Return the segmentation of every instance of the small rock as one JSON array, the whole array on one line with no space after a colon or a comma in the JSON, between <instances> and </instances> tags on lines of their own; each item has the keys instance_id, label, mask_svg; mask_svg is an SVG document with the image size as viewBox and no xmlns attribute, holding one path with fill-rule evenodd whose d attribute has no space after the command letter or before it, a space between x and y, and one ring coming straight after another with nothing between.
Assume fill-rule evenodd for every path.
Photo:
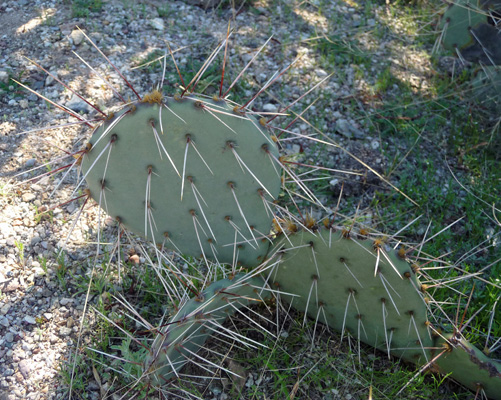
<instances>
[{"instance_id":1,"label":"small rock","mask_svg":"<svg viewBox=\"0 0 501 400\"><path fill-rule=\"evenodd\" d=\"M6 315L11 307L12 306L8 303L6 304L1 307L0 308L0 315ZM1 288L3 286L1 285L0 285Z\"/></svg>"},{"instance_id":2,"label":"small rock","mask_svg":"<svg viewBox=\"0 0 501 400\"><path fill-rule=\"evenodd\" d=\"M78 113L81 112L90 112L92 109L92 107L81 99L76 95L74 94L70 100L66 103L66 106L72 110Z\"/></svg>"},{"instance_id":3,"label":"small rock","mask_svg":"<svg viewBox=\"0 0 501 400\"><path fill-rule=\"evenodd\" d=\"M29 105L27 100L25 99L23 99L19 101L19 105L24 109L28 108Z\"/></svg>"},{"instance_id":4,"label":"small rock","mask_svg":"<svg viewBox=\"0 0 501 400\"><path fill-rule=\"evenodd\" d=\"M54 71L50 73L53 75L48 75L45 80L45 87L50 86L55 83L55 78L53 77L58 77L57 71Z\"/></svg>"},{"instance_id":5,"label":"small rock","mask_svg":"<svg viewBox=\"0 0 501 400\"><path fill-rule=\"evenodd\" d=\"M38 236L34 236L31 240L30 244L31 246L32 247L33 247L38 244L41 240L42 239Z\"/></svg>"},{"instance_id":6,"label":"small rock","mask_svg":"<svg viewBox=\"0 0 501 400\"><path fill-rule=\"evenodd\" d=\"M378 149L380 145L380 144L378 140L375 140L371 141L371 148L374 150Z\"/></svg>"},{"instance_id":7,"label":"small rock","mask_svg":"<svg viewBox=\"0 0 501 400\"><path fill-rule=\"evenodd\" d=\"M151 20L150 19L150 24L154 29L162 31L166 28L165 27L163 19L159 18L155 18Z\"/></svg>"},{"instance_id":8,"label":"small rock","mask_svg":"<svg viewBox=\"0 0 501 400\"><path fill-rule=\"evenodd\" d=\"M99 43L102 39L102 34L98 32L93 32L89 35L91 39L94 43Z\"/></svg>"},{"instance_id":9,"label":"small rock","mask_svg":"<svg viewBox=\"0 0 501 400\"><path fill-rule=\"evenodd\" d=\"M30 159L25 162L25 166L26 168L30 168L34 166L36 162L36 160L37 159L34 158Z\"/></svg>"},{"instance_id":10,"label":"small rock","mask_svg":"<svg viewBox=\"0 0 501 400\"><path fill-rule=\"evenodd\" d=\"M316 73L318 77L324 77L328 75L326 71L322 69L316 69L315 72Z\"/></svg>"},{"instance_id":11,"label":"small rock","mask_svg":"<svg viewBox=\"0 0 501 400\"><path fill-rule=\"evenodd\" d=\"M74 203L76 202L71 202L66 208L67 212L70 214L72 214L77 208L77 207Z\"/></svg>"},{"instance_id":12,"label":"small rock","mask_svg":"<svg viewBox=\"0 0 501 400\"><path fill-rule=\"evenodd\" d=\"M33 317L28 315L26 316L25 316L23 320L27 323L32 325L36 325L36 319Z\"/></svg>"},{"instance_id":13,"label":"small rock","mask_svg":"<svg viewBox=\"0 0 501 400\"><path fill-rule=\"evenodd\" d=\"M252 375L253 374L249 374L247 380L245 384L245 386L249 388L253 386L254 384L254 379Z\"/></svg>"},{"instance_id":14,"label":"small rock","mask_svg":"<svg viewBox=\"0 0 501 400\"><path fill-rule=\"evenodd\" d=\"M10 324L9 320L4 316L0 316L0 325L6 328L8 328Z\"/></svg>"},{"instance_id":15,"label":"small rock","mask_svg":"<svg viewBox=\"0 0 501 400\"><path fill-rule=\"evenodd\" d=\"M73 45L78 46L83 41L84 37L84 36L83 32L78 29L76 29L72 31L69 37L70 40Z\"/></svg>"},{"instance_id":16,"label":"small rock","mask_svg":"<svg viewBox=\"0 0 501 400\"><path fill-rule=\"evenodd\" d=\"M74 299L70 298L61 298L59 301L59 302L61 306L65 306L69 304L73 303ZM66 308L65 311L67 311Z\"/></svg>"},{"instance_id":17,"label":"small rock","mask_svg":"<svg viewBox=\"0 0 501 400\"><path fill-rule=\"evenodd\" d=\"M4 337L6 342L8 343L12 343L14 340L14 334L11 332L7 332Z\"/></svg>"},{"instance_id":18,"label":"small rock","mask_svg":"<svg viewBox=\"0 0 501 400\"><path fill-rule=\"evenodd\" d=\"M263 110L267 112L276 112L277 110L277 106L273 104L269 103L268 103L263 106Z\"/></svg>"},{"instance_id":19,"label":"small rock","mask_svg":"<svg viewBox=\"0 0 501 400\"><path fill-rule=\"evenodd\" d=\"M0 283L0 289L3 293L7 293L15 291L21 287L21 286L18 279L11 279L7 281L5 281ZM3 315L3 306L0 311Z\"/></svg>"},{"instance_id":20,"label":"small rock","mask_svg":"<svg viewBox=\"0 0 501 400\"><path fill-rule=\"evenodd\" d=\"M72 332L72 329L67 327L61 327L59 330L59 335L63 337L69 336Z\"/></svg>"},{"instance_id":21,"label":"small rock","mask_svg":"<svg viewBox=\"0 0 501 400\"><path fill-rule=\"evenodd\" d=\"M28 378L30 375L31 368L30 363L28 360L23 360L19 362L18 365L19 370L24 378L24 379L28 379Z\"/></svg>"},{"instance_id":22,"label":"small rock","mask_svg":"<svg viewBox=\"0 0 501 400\"><path fill-rule=\"evenodd\" d=\"M338 119L336 122L336 128L337 132L344 136L348 138L352 138L353 137L353 133L351 131L349 123L346 119Z\"/></svg>"},{"instance_id":23,"label":"small rock","mask_svg":"<svg viewBox=\"0 0 501 400\"><path fill-rule=\"evenodd\" d=\"M25 202L29 202L33 201L36 197L36 195L32 193L24 193L22 196L22 201Z\"/></svg>"},{"instance_id":24,"label":"small rock","mask_svg":"<svg viewBox=\"0 0 501 400\"><path fill-rule=\"evenodd\" d=\"M78 24L75 22L71 22L69 23L61 24L59 27L60 30L62 34L66 36L69 35L76 26Z\"/></svg>"},{"instance_id":25,"label":"small rock","mask_svg":"<svg viewBox=\"0 0 501 400\"><path fill-rule=\"evenodd\" d=\"M0 225L0 233L5 237L6 237L10 236L13 232L12 227L9 223L3 222L1 222Z\"/></svg>"},{"instance_id":26,"label":"small rock","mask_svg":"<svg viewBox=\"0 0 501 400\"><path fill-rule=\"evenodd\" d=\"M338 186L339 180L340 179L334 178L336 179L332 179L330 182L329 180L329 184L332 190L337 184Z\"/></svg>"},{"instance_id":27,"label":"small rock","mask_svg":"<svg viewBox=\"0 0 501 400\"><path fill-rule=\"evenodd\" d=\"M0 71L0 82L4 83L8 83L9 77L8 73L5 71Z\"/></svg>"}]
</instances>

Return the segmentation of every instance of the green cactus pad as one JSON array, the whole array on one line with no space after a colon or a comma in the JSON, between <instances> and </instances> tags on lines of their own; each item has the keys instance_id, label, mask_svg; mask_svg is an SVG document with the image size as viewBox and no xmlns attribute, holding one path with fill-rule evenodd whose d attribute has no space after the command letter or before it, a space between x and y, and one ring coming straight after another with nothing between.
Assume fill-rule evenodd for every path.
<instances>
[{"instance_id":1,"label":"green cactus pad","mask_svg":"<svg viewBox=\"0 0 501 400\"><path fill-rule=\"evenodd\" d=\"M157 385L162 385L176 376L178 370L190 360L200 363L195 355L214 332L222 330L217 326L223 323L226 318L234 313L236 309L258 302L268 295L268 291L263 286L263 280L258 277L250 278L243 274L238 274L232 279L224 279L214 282L196 297L188 300L160 331L156 337L144 364L145 375Z\"/></svg>"},{"instance_id":2,"label":"green cactus pad","mask_svg":"<svg viewBox=\"0 0 501 400\"><path fill-rule=\"evenodd\" d=\"M435 363L441 373L448 374L454 379L475 392L479 391L478 398L482 398L481 389L487 397L494 399L501 399L501 363L492 360L482 352L459 335L450 334L446 334L437 339L437 343L436 347L440 348L448 350L436 360Z\"/></svg>"},{"instance_id":3,"label":"green cactus pad","mask_svg":"<svg viewBox=\"0 0 501 400\"><path fill-rule=\"evenodd\" d=\"M441 20L440 27L443 31L442 43L446 49L454 51L459 51L462 58L472 62L480 62L490 65L494 64L498 65L501 64L501 50L500 27L496 25L494 19L498 19L501 11L501 1L497 0L485 0L481 1L463 0L456 0L445 12Z\"/></svg>"},{"instance_id":4,"label":"green cactus pad","mask_svg":"<svg viewBox=\"0 0 501 400\"><path fill-rule=\"evenodd\" d=\"M274 245L274 250L281 261L269 274L272 281L279 286L280 291L300 296L296 297L284 295L284 300L291 302L296 309L307 312L309 316L339 331L347 331L363 342L412 362L423 363L431 360L429 349L433 343L427 322L427 309L423 294L419 291L421 287L408 262L398 256L394 250L387 251L379 241L358 238L354 235L326 230L322 230L314 234L302 231L287 237L280 237Z\"/></svg>"},{"instance_id":5,"label":"green cactus pad","mask_svg":"<svg viewBox=\"0 0 501 400\"><path fill-rule=\"evenodd\" d=\"M468 0L459 0L450 5L441 18L440 28L445 30L443 41L443 46L449 50L454 50L455 46L461 49L473 44L473 37L467 28L473 28L485 23L486 23L486 16L478 9L477 2L473 3Z\"/></svg>"},{"instance_id":6,"label":"green cactus pad","mask_svg":"<svg viewBox=\"0 0 501 400\"><path fill-rule=\"evenodd\" d=\"M208 258L226 263L233 263L237 260L250 267L258 264L267 250L268 243L262 236L268 235L273 217L263 204L263 197L270 201L279 194L281 183L273 157L278 157L278 151L266 131L255 118L234 110L226 101L191 97L179 99L163 98L156 92L146 98L149 102L137 103L115 115L96 129L90 141L90 149L83 158L82 169L92 196L109 215L116 218L127 228L135 233L187 255Z\"/></svg>"}]
</instances>

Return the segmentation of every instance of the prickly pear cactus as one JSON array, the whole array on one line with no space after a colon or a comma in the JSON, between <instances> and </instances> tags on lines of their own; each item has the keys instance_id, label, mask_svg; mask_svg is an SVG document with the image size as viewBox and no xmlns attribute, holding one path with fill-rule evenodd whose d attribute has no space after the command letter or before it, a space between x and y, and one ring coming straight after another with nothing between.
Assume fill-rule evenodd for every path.
<instances>
[{"instance_id":1,"label":"prickly pear cactus","mask_svg":"<svg viewBox=\"0 0 501 400\"><path fill-rule=\"evenodd\" d=\"M448 374L453 378L477 393L483 391L486 396L490 398L497 399L501 398L501 363L492 360L488 357L459 334L449 334L443 335L437 339L436 352L441 349L445 350L444 354L437 359L435 363L441 373Z\"/></svg>"},{"instance_id":2,"label":"prickly pear cactus","mask_svg":"<svg viewBox=\"0 0 501 400\"><path fill-rule=\"evenodd\" d=\"M222 279L211 284L197 296L187 301L171 319L160 330L144 363L145 374L155 385L162 385L177 375L177 371L190 360L201 363L201 357L196 354L204 345L206 341L214 332L221 331L221 324L238 309L244 306L262 301L269 293L263 286L263 280L258 277L250 278L238 273L233 279Z\"/></svg>"},{"instance_id":3,"label":"prickly pear cactus","mask_svg":"<svg viewBox=\"0 0 501 400\"><path fill-rule=\"evenodd\" d=\"M267 241L263 242L270 229L272 218L263 200L273 201L280 189L281 181L275 164L278 153L275 145L257 119L230 105L224 100L216 100L199 97L165 98L158 92L153 92L138 103L133 104L112 116L94 132L88 144L81 166L92 196L107 213L133 232L181 253L228 263L241 262L248 266L259 264L267 249Z\"/></svg>"},{"instance_id":4,"label":"prickly pear cactus","mask_svg":"<svg viewBox=\"0 0 501 400\"><path fill-rule=\"evenodd\" d=\"M393 250L387 251L382 241L365 239L350 233L323 229L315 233L302 231L279 239L273 249L280 262L270 273L270 278L283 292L294 294L298 297L284 295L283 299L316 320L327 325L340 332L348 331L359 340L387 352L415 363L425 363L431 359L429 349L433 344L432 336L429 328L425 295L420 291L421 287L410 265Z\"/></svg>"},{"instance_id":5,"label":"prickly pear cactus","mask_svg":"<svg viewBox=\"0 0 501 400\"><path fill-rule=\"evenodd\" d=\"M472 62L481 62L488 65L501 64L501 42L500 37L501 27L500 23L501 19L501 1L497 0L483 0L479 1L467 0L455 0L445 12L441 20L440 27L443 31L442 38L442 43L446 49L459 53L460 57Z\"/></svg>"}]
</instances>

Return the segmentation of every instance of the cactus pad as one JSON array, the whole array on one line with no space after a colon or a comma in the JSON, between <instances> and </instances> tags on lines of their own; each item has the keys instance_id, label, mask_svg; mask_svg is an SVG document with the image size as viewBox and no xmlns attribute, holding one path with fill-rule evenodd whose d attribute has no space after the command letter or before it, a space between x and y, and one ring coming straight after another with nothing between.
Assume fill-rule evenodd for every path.
<instances>
[{"instance_id":1,"label":"cactus pad","mask_svg":"<svg viewBox=\"0 0 501 400\"><path fill-rule=\"evenodd\" d=\"M441 337L439 337L437 347L446 349L446 352L435 361L440 371L445 374L450 374L451 377L477 393L483 391L486 396L493 399L501 399L501 363L491 360L482 352L470 343L460 335L450 334L446 334Z\"/></svg>"},{"instance_id":2,"label":"cactus pad","mask_svg":"<svg viewBox=\"0 0 501 400\"><path fill-rule=\"evenodd\" d=\"M82 162L82 170L93 198L112 216L133 232L184 254L230 263L240 261L248 266L257 265L266 251L268 242L262 238L269 233L272 216L263 204L263 197L270 201L277 196L281 185L274 158L278 156L276 147L263 126L252 116L248 116L238 109L234 110L226 101L189 97L179 99L165 98L155 91L140 103L136 103L114 115L94 132Z\"/></svg>"},{"instance_id":3,"label":"cactus pad","mask_svg":"<svg viewBox=\"0 0 501 400\"><path fill-rule=\"evenodd\" d=\"M281 237L275 245L275 250L282 261L270 274L271 279L278 285L281 291L297 295L300 297L284 296L284 300L291 302L296 309L304 311L311 317L341 332L348 331L361 341L392 354L416 363L423 363L430 360L429 349L433 344L427 321L427 308L417 280L408 262L398 256L394 250L386 251L383 244L378 241L358 238L354 235L326 230L321 230L316 233L300 232L285 238Z\"/></svg>"},{"instance_id":4,"label":"cactus pad","mask_svg":"<svg viewBox=\"0 0 501 400\"><path fill-rule=\"evenodd\" d=\"M190 360L197 362L196 353L201 349L208 338L216 331L221 331L219 327L227 317L233 314L235 310L247 305L258 302L267 295L267 291L263 287L263 281L260 277L250 278L240 274L231 279L223 279L211 284L196 297L188 300L160 331L153 343L149 354L144 363L145 374L157 385L162 385L177 375L177 371Z\"/></svg>"},{"instance_id":5,"label":"cactus pad","mask_svg":"<svg viewBox=\"0 0 501 400\"><path fill-rule=\"evenodd\" d=\"M459 52L461 57L472 62L481 62L488 65L501 64L501 46L499 20L501 13L501 1L497 0L483 0L479 1L463 0L456 0L445 12L440 23L440 27L443 31L442 43L446 49Z\"/></svg>"}]
</instances>

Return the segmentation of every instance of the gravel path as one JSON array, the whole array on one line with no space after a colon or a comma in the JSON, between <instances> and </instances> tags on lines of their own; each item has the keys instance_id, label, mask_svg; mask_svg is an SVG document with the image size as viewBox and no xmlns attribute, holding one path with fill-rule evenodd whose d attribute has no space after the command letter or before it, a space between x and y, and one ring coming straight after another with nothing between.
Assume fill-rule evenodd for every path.
<instances>
[{"instance_id":1,"label":"gravel path","mask_svg":"<svg viewBox=\"0 0 501 400\"><path fill-rule=\"evenodd\" d=\"M369 16L335 1L319 13L315 3L294 2L270 7L255 1L253 9L244 6L236 16L235 10L225 7L210 11L179 1L105 1L101 11L90 14L88 18L74 18L68 1L18 0L0 2L0 169L0 400L29 399L65 399L66 388L58 372L61 364L70 359L76 344L85 298L77 277L89 273L90 267L84 261L93 255L92 239L96 221L96 207L85 209L68 243L68 258L64 264L55 260L54 254L64 243L79 210L74 203L64 204L71 196L77 176L72 172L53 196L49 196L62 177L29 180L33 175L49 170L44 164L63 155L65 151L78 151L89 131L78 126L20 134L24 131L74 122L74 119L44 100L14 84L9 78L21 81L45 96L49 100L63 104L92 118L95 114L88 106L25 58L30 58L99 105L110 104L113 94L94 73L90 72L72 52L76 52L126 94L130 95L120 78L75 27L80 26L106 53L118 69L124 73L138 92L147 93L160 79L160 71L153 69L142 69L131 72L130 68L155 50L165 51L167 41L180 52L176 56L182 70L191 64L191 60L204 60L214 46L225 37L228 20L235 17L228 68L230 77L250 60L254 51L273 34L269 46L249 71L244 95L249 96L275 72L299 55L303 56L281 83L271 89L267 100L257 99L254 108L269 111L277 110L280 101L293 99L332 72L319 67L318 59L307 39L338 30L341 38L361 26L371 27L385 18L383 11ZM339 68L322 90L331 94L309 110L322 110L315 124L376 167L382 167L386 161L381 155L379 139L368 135L367 128L341 104L355 94L363 95L371 78L361 79L351 64ZM368 34L364 44L368 49L380 46L375 53L381 57L373 63L375 71L393 60L390 54L398 54L401 76L421 88L429 71L428 61L415 51L400 57L398 45L390 40L384 45L376 44ZM332 164L347 161L343 153L329 154ZM291 143L290 151L297 152L301 143ZM62 159L49 167L55 169L65 164ZM55 206L50 217L40 212ZM294 128L299 132L307 130L305 123ZM100 397L99 386L95 385L94 399Z\"/></svg>"}]
</instances>

